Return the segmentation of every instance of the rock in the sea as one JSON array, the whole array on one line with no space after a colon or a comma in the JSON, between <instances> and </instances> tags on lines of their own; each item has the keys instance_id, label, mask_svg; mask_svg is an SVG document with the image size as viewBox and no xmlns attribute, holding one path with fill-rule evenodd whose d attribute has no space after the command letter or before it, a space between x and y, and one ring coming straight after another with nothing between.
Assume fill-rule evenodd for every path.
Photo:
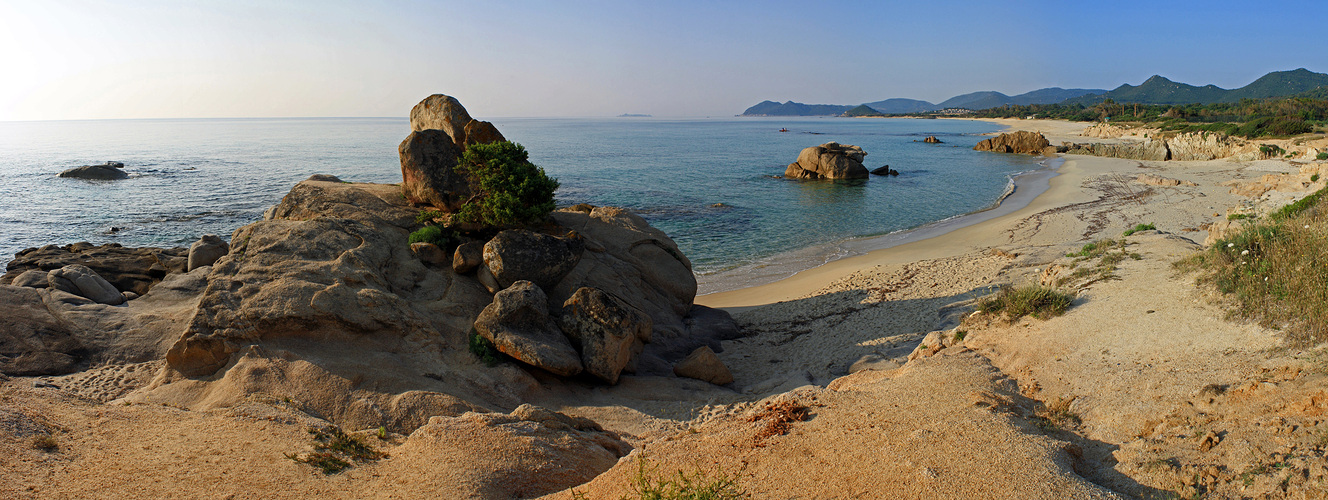
<instances>
[{"instance_id":1,"label":"rock in the sea","mask_svg":"<svg viewBox=\"0 0 1328 500\"><path fill-rule=\"evenodd\" d=\"M632 358L634 345L649 343L653 325L649 316L635 307L599 289L584 287L577 290L563 305L563 312L558 318L558 324L564 333L579 350L585 371L611 384L616 384L620 374Z\"/></svg>"},{"instance_id":2,"label":"rock in the sea","mask_svg":"<svg viewBox=\"0 0 1328 500\"><path fill-rule=\"evenodd\" d=\"M399 146L399 153L403 179L401 190L407 201L416 205L425 204L451 211L459 209L472 194L466 176L457 170L459 158L463 151L445 131L433 129L412 132Z\"/></svg>"},{"instance_id":3,"label":"rock in the sea","mask_svg":"<svg viewBox=\"0 0 1328 500\"><path fill-rule=\"evenodd\" d=\"M443 249L432 243L424 242L417 242L410 245L412 252L424 263L430 265L442 265L450 263L448 257Z\"/></svg>"},{"instance_id":4,"label":"rock in the sea","mask_svg":"<svg viewBox=\"0 0 1328 500\"><path fill-rule=\"evenodd\" d=\"M338 177L334 175L328 174L312 174L307 180L313 181L332 182L344 182Z\"/></svg>"},{"instance_id":5,"label":"rock in the sea","mask_svg":"<svg viewBox=\"0 0 1328 500\"><path fill-rule=\"evenodd\" d=\"M483 253L485 242L473 241L459 245L456 249L453 256L452 263L453 271L459 274L464 274L476 269L483 263Z\"/></svg>"},{"instance_id":6,"label":"rock in the sea","mask_svg":"<svg viewBox=\"0 0 1328 500\"><path fill-rule=\"evenodd\" d=\"M532 366L544 369L557 375L570 376L581 372L583 367L578 353L550 316L548 310L548 297L538 286L528 281L518 281L495 295L491 304L482 311L475 321L474 327L479 334L493 343L499 351Z\"/></svg>"},{"instance_id":7,"label":"rock in the sea","mask_svg":"<svg viewBox=\"0 0 1328 500\"><path fill-rule=\"evenodd\" d=\"M859 146L841 145L835 142L829 142L822 145L805 148L799 155L798 160L787 167L784 177L795 179L856 179L867 178L869 174L862 162L866 154Z\"/></svg>"},{"instance_id":8,"label":"rock in the sea","mask_svg":"<svg viewBox=\"0 0 1328 500\"><path fill-rule=\"evenodd\" d=\"M28 249L18 253L7 265L7 272L0 279L0 284L13 282L22 274L30 270L49 271L73 264L86 265L121 291L133 291L143 296L154 285L171 273L184 272L187 265L187 250L183 248L162 249L149 247L137 248L124 247L115 243L99 246L82 242L61 247L54 245Z\"/></svg>"},{"instance_id":9,"label":"rock in the sea","mask_svg":"<svg viewBox=\"0 0 1328 500\"><path fill-rule=\"evenodd\" d=\"M943 143L942 141L938 139L934 136L927 136L923 141L923 142L928 143L938 144Z\"/></svg>"},{"instance_id":10,"label":"rock in the sea","mask_svg":"<svg viewBox=\"0 0 1328 500\"><path fill-rule=\"evenodd\" d=\"M107 162L107 164L82 166L66 170L61 172L57 177L86 179L95 180L115 180L127 178L129 176L123 170L123 163L117 162Z\"/></svg>"},{"instance_id":11,"label":"rock in the sea","mask_svg":"<svg viewBox=\"0 0 1328 500\"><path fill-rule=\"evenodd\" d=\"M709 346L701 346L675 365L674 370L676 375L705 381L718 385L725 385L733 382L733 377L731 373Z\"/></svg>"},{"instance_id":12,"label":"rock in the sea","mask_svg":"<svg viewBox=\"0 0 1328 500\"><path fill-rule=\"evenodd\" d=\"M110 305L119 305L126 301L123 294L110 283L95 272L86 266L74 264L50 271L47 276L49 287L90 299L98 303Z\"/></svg>"},{"instance_id":13,"label":"rock in the sea","mask_svg":"<svg viewBox=\"0 0 1328 500\"><path fill-rule=\"evenodd\" d=\"M1044 148L1051 144L1041 133L1026 131L1018 131L1013 133L1003 134L980 142L974 146L973 150L1036 155L1041 154Z\"/></svg>"},{"instance_id":14,"label":"rock in the sea","mask_svg":"<svg viewBox=\"0 0 1328 500\"><path fill-rule=\"evenodd\" d=\"M0 285L0 304L4 304L4 313L0 315L0 373L21 376L54 375L67 373L75 370L84 347L72 333L66 322L56 318L43 302L39 291L32 288Z\"/></svg>"},{"instance_id":15,"label":"rock in the sea","mask_svg":"<svg viewBox=\"0 0 1328 500\"><path fill-rule=\"evenodd\" d=\"M197 268L214 264L217 260L229 253L229 246L226 241L215 235L204 235L197 241L192 244L189 249L187 271L191 271Z\"/></svg>"},{"instance_id":16,"label":"rock in the sea","mask_svg":"<svg viewBox=\"0 0 1328 500\"><path fill-rule=\"evenodd\" d=\"M426 98L412 108L410 115L412 131L441 130L453 139L458 149L464 151L466 145L505 141L505 139L491 123L473 119L462 105L453 97L441 94L435 94Z\"/></svg>"},{"instance_id":17,"label":"rock in the sea","mask_svg":"<svg viewBox=\"0 0 1328 500\"><path fill-rule=\"evenodd\" d=\"M885 176L896 176L899 174L898 171L891 169L888 164L873 170L869 171L872 175Z\"/></svg>"},{"instance_id":18,"label":"rock in the sea","mask_svg":"<svg viewBox=\"0 0 1328 500\"><path fill-rule=\"evenodd\" d=\"M552 288L580 262L585 245L575 238L562 238L520 229L502 231L483 246L483 263L492 273L501 288L505 288L520 280L530 281L542 288Z\"/></svg>"}]
</instances>

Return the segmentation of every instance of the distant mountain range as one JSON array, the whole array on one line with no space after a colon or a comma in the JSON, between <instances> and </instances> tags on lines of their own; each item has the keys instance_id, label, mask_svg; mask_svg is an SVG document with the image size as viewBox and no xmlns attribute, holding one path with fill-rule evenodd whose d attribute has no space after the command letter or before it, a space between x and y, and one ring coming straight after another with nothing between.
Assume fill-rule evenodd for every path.
<instances>
[{"instance_id":1,"label":"distant mountain range","mask_svg":"<svg viewBox=\"0 0 1328 500\"><path fill-rule=\"evenodd\" d=\"M920 100L897 98L865 103L859 106L819 104L810 105L789 101L783 103L764 101L745 110L741 116L812 116L835 115L862 116L874 114L871 110L886 114L917 113L952 108L979 110L1007 105L1050 104L1058 103L1092 105L1109 98L1118 103L1174 104L1234 102L1244 98L1284 97L1309 92L1328 85L1328 74L1317 73L1302 68L1290 71L1272 72L1241 88L1229 90L1210 85L1199 87L1171 81L1161 76L1153 76L1139 86L1124 84L1113 90L1045 88L1014 96L992 91L976 92L953 97L938 104Z\"/></svg>"}]
</instances>

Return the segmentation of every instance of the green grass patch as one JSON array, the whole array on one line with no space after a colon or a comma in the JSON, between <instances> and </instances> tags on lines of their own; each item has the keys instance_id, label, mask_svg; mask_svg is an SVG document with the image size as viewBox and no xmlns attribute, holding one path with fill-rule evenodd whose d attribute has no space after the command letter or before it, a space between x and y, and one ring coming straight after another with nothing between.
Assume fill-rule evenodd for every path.
<instances>
[{"instance_id":1,"label":"green grass patch","mask_svg":"<svg viewBox=\"0 0 1328 500\"><path fill-rule=\"evenodd\" d=\"M1328 339L1328 244L1328 206L1320 202L1325 191L1321 191L1285 207L1266 218L1220 240L1208 249L1177 264L1181 268L1200 272L1199 282L1212 286L1232 299L1235 305L1228 313L1232 317L1256 320L1268 327L1283 329L1292 343L1302 345L1318 344Z\"/></svg>"},{"instance_id":2,"label":"green grass patch","mask_svg":"<svg viewBox=\"0 0 1328 500\"><path fill-rule=\"evenodd\" d=\"M1134 227L1125 231L1122 235L1126 237L1130 236L1135 233L1143 231L1152 230L1156 230L1155 225L1151 223L1145 224L1138 224Z\"/></svg>"},{"instance_id":3,"label":"green grass patch","mask_svg":"<svg viewBox=\"0 0 1328 500\"><path fill-rule=\"evenodd\" d=\"M296 462L312 465L328 475L338 473L352 466L354 462L366 462L386 458L387 454L376 450L357 437L348 435L338 427L330 427L326 429L309 429L309 433L315 441L314 452L301 455L295 454L286 454L285 457Z\"/></svg>"},{"instance_id":4,"label":"green grass patch","mask_svg":"<svg viewBox=\"0 0 1328 500\"><path fill-rule=\"evenodd\" d=\"M1252 219L1255 217L1250 214L1238 213L1228 214L1227 219L1228 221L1232 221Z\"/></svg>"},{"instance_id":5,"label":"green grass patch","mask_svg":"<svg viewBox=\"0 0 1328 500\"><path fill-rule=\"evenodd\" d=\"M1007 286L1003 287L995 294L980 300L978 304L978 310L987 314L1005 313L1011 321L1030 315L1039 319L1045 319L1063 314L1072 305L1073 297L1067 294L1045 287L1029 285L1031 286L1015 287Z\"/></svg>"},{"instance_id":6,"label":"green grass patch","mask_svg":"<svg viewBox=\"0 0 1328 500\"><path fill-rule=\"evenodd\" d=\"M446 248L451 240L451 239L441 227L429 225L411 233L409 237L409 242L413 244L421 242L430 243Z\"/></svg>"},{"instance_id":7,"label":"green grass patch","mask_svg":"<svg viewBox=\"0 0 1328 500\"><path fill-rule=\"evenodd\" d=\"M1321 152L1317 154L1316 159L1319 160L1328 160L1328 152Z\"/></svg>"}]
</instances>

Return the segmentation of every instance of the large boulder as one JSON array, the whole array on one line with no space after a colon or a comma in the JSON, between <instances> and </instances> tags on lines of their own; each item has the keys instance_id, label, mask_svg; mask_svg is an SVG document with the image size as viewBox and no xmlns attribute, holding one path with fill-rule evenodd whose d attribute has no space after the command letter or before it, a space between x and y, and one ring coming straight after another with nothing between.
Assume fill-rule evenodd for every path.
<instances>
[{"instance_id":1,"label":"large boulder","mask_svg":"<svg viewBox=\"0 0 1328 500\"><path fill-rule=\"evenodd\" d=\"M577 352L548 313L548 297L539 287L528 281L519 281L495 295L492 303L481 312L474 324L477 333L492 342L499 351L532 366L544 369L557 375L570 376L582 372L583 366Z\"/></svg>"},{"instance_id":2,"label":"large boulder","mask_svg":"<svg viewBox=\"0 0 1328 500\"><path fill-rule=\"evenodd\" d=\"M596 288L640 309L651 318L653 331L646 352L664 357L685 355L698 345L704 344L693 339L684 320L691 310L697 287L690 262L668 236L628 210L614 207L595 207L588 212L566 208L551 214L559 225L574 231L585 240L586 249L577 265L555 286L547 291L556 304L564 303L583 287Z\"/></svg>"},{"instance_id":3,"label":"large boulder","mask_svg":"<svg viewBox=\"0 0 1328 500\"><path fill-rule=\"evenodd\" d=\"M205 266L209 266L216 262L219 258L229 253L229 246L226 241L215 235L208 235L203 236L192 244L189 249L187 271L191 271L197 268Z\"/></svg>"},{"instance_id":4,"label":"large boulder","mask_svg":"<svg viewBox=\"0 0 1328 500\"><path fill-rule=\"evenodd\" d=\"M1026 131L1018 131L1013 133L1003 134L980 142L974 146L973 150L1037 155L1042 153L1044 148L1051 144L1041 133Z\"/></svg>"},{"instance_id":5,"label":"large boulder","mask_svg":"<svg viewBox=\"0 0 1328 500\"><path fill-rule=\"evenodd\" d=\"M135 248L125 247L115 243L98 246L85 242L62 246L49 245L38 248L30 248L16 254L14 259L7 264L7 271L0 279L0 284L10 284L22 274L30 270L50 271L74 264L86 266L108 281L119 290L144 295L154 285L171 273L184 272L187 264L187 250L182 248L165 249L149 247Z\"/></svg>"},{"instance_id":6,"label":"large boulder","mask_svg":"<svg viewBox=\"0 0 1328 500\"><path fill-rule=\"evenodd\" d=\"M74 178L94 180L115 180L128 178L128 174L123 171L123 163L117 162L107 162L107 164L82 166L66 170L61 172L57 177L70 178Z\"/></svg>"},{"instance_id":7,"label":"large boulder","mask_svg":"<svg viewBox=\"0 0 1328 500\"><path fill-rule=\"evenodd\" d=\"M125 302L125 296L111 284L95 272L86 266L74 264L50 271L47 277L49 287L86 298L102 304L113 305L119 305Z\"/></svg>"},{"instance_id":8,"label":"large boulder","mask_svg":"<svg viewBox=\"0 0 1328 500\"><path fill-rule=\"evenodd\" d=\"M407 201L416 205L424 204L450 211L458 210L472 194L466 176L456 169L462 150L445 131L433 129L419 131L414 131L398 146L403 180L401 190Z\"/></svg>"},{"instance_id":9,"label":"large boulder","mask_svg":"<svg viewBox=\"0 0 1328 500\"><path fill-rule=\"evenodd\" d=\"M453 97L441 94L435 94L426 98L412 108L410 115L412 131L441 130L454 140L455 145L462 151L469 144L479 144L504 141L505 139L491 123L473 119L462 105Z\"/></svg>"},{"instance_id":10,"label":"large boulder","mask_svg":"<svg viewBox=\"0 0 1328 500\"><path fill-rule=\"evenodd\" d=\"M563 312L558 318L558 324L564 333L581 353L581 360L586 372L612 384L617 383L620 374L642 345L649 342L652 331L652 321L649 316L635 307L599 289L584 287L577 290L563 305Z\"/></svg>"},{"instance_id":11,"label":"large boulder","mask_svg":"<svg viewBox=\"0 0 1328 500\"><path fill-rule=\"evenodd\" d=\"M786 178L801 179L860 179L869 177L869 172L862 163L867 153L857 146L847 145L841 145L835 142L829 142L822 145L805 148L799 155L798 160L788 166L784 175Z\"/></svg>"},{"instance_id":12,"label":"large boulder","mask_svg":"<svg viewBox=\"0 0 1328 500\"><path fill-rule=\"evenodd\" d=\"M543 288L552 288L577 265L583 253L584 245L579 238L561 238L526 230L517 229L502 231L484 245L482 254L485 265L496 280L500 288L506 288L521 280L530 281Z\"/></svg>"},{"instance_id":13,"label":"large boulder","mask_svg":"<svg viewBox=\"0 0 1328 500\"><path fill-rule=\"evenodd\" d=\"M483 252L485 243L478 241L472 241L458 245L453 254L452 265L454 272L461 274L469 273L478 267L483 264Z\"/></svg>"},{"instance_id":14,"label":"large boulder","mask_svg":"<svg viewBox=\"0 0 1328 500\"><path fill-rule=\"evenodd\" d=\"M72 328L65 322L54 316L51 311L44 303L38 290L31 288L0 285L0 303L4 304L4 313L0 315L0 373L19 376L56 375L74 371L81 360L84 347L72 332Z\"/></svg>"}]
</instances>

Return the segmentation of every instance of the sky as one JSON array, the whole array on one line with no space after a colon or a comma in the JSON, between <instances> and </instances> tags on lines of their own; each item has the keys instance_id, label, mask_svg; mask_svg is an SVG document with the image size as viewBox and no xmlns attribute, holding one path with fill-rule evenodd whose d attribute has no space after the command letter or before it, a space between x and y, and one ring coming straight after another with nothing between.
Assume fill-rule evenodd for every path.
<instances>
[{"instance_id":1,"label":"sky","mask_svg":"<svg viewBox=\"0 0 1328 500\"><path fill-rule=\"evenodd\" d=\"M762 100L849 105L899 97L938 102L959 94L990 89L1012 95L1046 87L1111 89L1123 83L1139 84L1155 73L1189 84L1238 88L1271 71L1302 68L1328 73L1328 53L1317 40L1328 17L1328 2L1162 2L969 1L847 2L765 1L503 1L0 0L0 121L137 118L282 117L352 116L405 117L413 105L432 93L452 94L476 117L587 117L637 113L659 116L731 116Z\"/></svg>"}]
</instances>

